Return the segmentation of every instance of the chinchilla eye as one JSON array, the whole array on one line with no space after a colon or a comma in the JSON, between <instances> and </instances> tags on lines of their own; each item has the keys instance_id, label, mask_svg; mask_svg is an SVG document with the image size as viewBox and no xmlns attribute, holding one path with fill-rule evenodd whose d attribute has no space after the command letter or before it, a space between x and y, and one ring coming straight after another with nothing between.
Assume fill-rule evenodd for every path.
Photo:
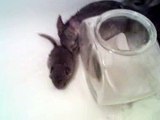
<instances>
[{"instance_id":1,"label":"chinchilla eye","mask_svg":"<svg viewBox=\"0 0 160 120\"><path fill-rule=\"evenodd\" d=\"M55 67L51 67L50 72L51 74L52 72L54 68Z\"/></svg>"},{"instance_id":2,"label":"chinchilla eye","mask_svg":"<svg viewBox=\"0 0 160 120\"><path fill-rule=\"evenodd\" d=\"M69 67L66 67L65 70L66 75L70 74L70 70L71 71Z\"/></svg>"}]
</instances>

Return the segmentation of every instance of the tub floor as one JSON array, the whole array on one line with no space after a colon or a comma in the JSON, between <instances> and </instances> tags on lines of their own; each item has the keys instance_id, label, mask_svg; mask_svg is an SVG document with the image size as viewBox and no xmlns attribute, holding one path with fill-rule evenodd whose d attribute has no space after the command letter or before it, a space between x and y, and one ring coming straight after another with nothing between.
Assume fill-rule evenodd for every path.
<instances>
[{"instance_id":1,"label":"tub floor","mask_svg":"<svg viewBox=\"0 0 160 120\"><path fill-rule=\"evenodd\" d=\"M48 41L41 38L37 35L40 32L49 34L55 37L59 43L56 28L56 20L58 15L61 14L64 21L68 19L70 15L74 14L78 9L87 3L91 2L92 0L84 1L86 0L74 0L73 2L69 2L64 0L35 0L31 1L17 0L11 1L7 0L0 2L0 67L1 65L0 74L0 120L159 120L160 116L160 101L159 96L155 96L129 105L125 105L108 107L103 107L96 105L89 91L86 83L81 61L80 60L78 69L74 78L65 90L58 90L53 86L51 81L48 76L49 72L47 65L47 61L48 55L53 47Z\"/></svg>"}]
</instances>

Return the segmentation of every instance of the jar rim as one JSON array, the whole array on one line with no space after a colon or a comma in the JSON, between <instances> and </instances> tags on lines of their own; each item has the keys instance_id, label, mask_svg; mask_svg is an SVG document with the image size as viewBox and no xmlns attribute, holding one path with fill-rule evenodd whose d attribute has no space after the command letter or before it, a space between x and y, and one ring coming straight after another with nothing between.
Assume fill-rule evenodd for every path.
<instances>
[{"instance_id":1,"label":"jar rim","mask_svg":"<svg viewBox=\"0 0 160 120\"><path fill-rule=\"evenodd\" d=\"M97 38L98 41L102 47L109 51L109 52L127 56L134 55L141 53L145 50L152 46L156 41L157 39L157 32L155 26L153 24L148 18L141 14L132 10L124 9L115 9L104 13L98 18L95 29L95 34ZM102 37L99 32L99 30L103 22L107 20L108 19L113 18L116 17L125 17L136 21L143 25L147 31L149 36L148 42L146 44L135 50L119 50L111 48L109 48L103 44L105 41Z\"/></svg>"}]
</instances>

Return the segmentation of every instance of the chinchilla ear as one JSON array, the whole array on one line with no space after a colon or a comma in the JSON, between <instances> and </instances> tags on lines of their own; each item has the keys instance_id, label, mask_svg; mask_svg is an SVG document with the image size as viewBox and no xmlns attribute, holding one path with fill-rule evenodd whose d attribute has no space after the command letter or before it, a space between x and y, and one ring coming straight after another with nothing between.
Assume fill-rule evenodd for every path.
<instances>
[{"instance_id":1,"label":"chinchilla ear","mask_svg":"<svg viewBox=\"0 0 160 120\"><path fill-rule=\"evenodd\" d=\"M64 28L64 24L60 15L59 16L57 20L57 24L58 34L60 36Z\"/></svg>"}]
</instances>

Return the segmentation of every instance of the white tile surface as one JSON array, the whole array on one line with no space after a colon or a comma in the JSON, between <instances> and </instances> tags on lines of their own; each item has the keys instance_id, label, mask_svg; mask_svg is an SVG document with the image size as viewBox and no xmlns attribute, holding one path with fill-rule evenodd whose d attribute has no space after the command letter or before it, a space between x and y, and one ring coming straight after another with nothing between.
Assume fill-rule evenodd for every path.
<instances>
[{"instance_id":1,"label":"white tile surface","mask_svg":"<svg viewBox=\"0 0 160 120\"><path fill-rule=\"evenodd\" d=\"M52 84L48 76L49 72L46 64L48 55L52 49L52 45L48 42L38 36L37 33L41 32L49 34L53 36L58 40L56 28L56 20L58 15L61 14L64 20L66 20L80 8L87 3L91 2L92 0L84 1L86 0L75 0L71 1L65 0L16 0L12 1L8 0L1 0L0 3L0 67L1 65L0 74L0 120L159 120L160 116L160 100L156 97L150 98L130 105L107 107L101 107L96 105L89 92L85 79L83 71L81 62L79 63L79 67L76 74L74 78L69 85L65 90L57 90Z\"/></svg>"}]
</instances>

